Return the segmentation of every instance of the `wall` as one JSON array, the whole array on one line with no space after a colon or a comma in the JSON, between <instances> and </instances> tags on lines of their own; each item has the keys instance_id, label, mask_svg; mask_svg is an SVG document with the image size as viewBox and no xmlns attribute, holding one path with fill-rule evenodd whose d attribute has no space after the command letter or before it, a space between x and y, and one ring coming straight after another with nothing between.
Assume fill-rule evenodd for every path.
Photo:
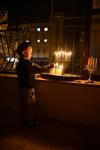
<instances>
[{"instance_id":1,"label":"wall","mask_svg":"<svg viewBox=\"0 0 100 150\"><path fill-rule=\"evenodd\" d=\"M99 99L100 95L100 86L90 85L85 85L73 83L68 83L61 81L63 82L58 81L42 80L38 79L40 80L37 80L37 86L38 98L37 96L38 102L38 111L41 115L54 118L76 123L90 124L93 125L100 125L100 108L99 110L100 103ZM6 77L0 77L0 107L8 107L15 110L19 110L20 108L19 88L18 85L17 80L16 78Z\"/></svg>"},{"instance_id":2,"label":"wall","mask_svg":"<svg viewBox=\"0 0 100 150\"><path fill-rule=\"evenodd\" d=\"M19 110L20 108L20 103L19 92L19 88L17 78L13 77L0 77L0 107L10 108L14 110Z\"/></svg>"},{"instance_id":3,"label":"wall","mask_svg":"<svg viewBox=\"0 0 100 150\"><path fill-rule=\"evenodd\" d=\"M61 82L41 81L37 81L39 96L38 98L40 103L40 111L43 115L48 116L59 119L59 118L65 120L72 122L88 124L93 124L100 125L100 108L99 110L100 103L99 99L100 95L100 87L98 86L84 85L78 84L74 84Z\"/></svg>"}]
</instances>

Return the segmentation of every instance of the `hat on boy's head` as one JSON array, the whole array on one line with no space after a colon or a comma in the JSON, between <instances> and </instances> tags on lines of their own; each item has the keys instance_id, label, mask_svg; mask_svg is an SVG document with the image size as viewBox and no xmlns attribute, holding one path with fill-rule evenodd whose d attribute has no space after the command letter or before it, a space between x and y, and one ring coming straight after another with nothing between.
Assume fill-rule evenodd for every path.
<instances>
[{"instance_id":1,"label":"hat on boy's head","mask_svg":"<svg viewBox=\"0 0 100 150\"><path fill-rule=\"evenodd\" d=\"M30 46L31 46L31 42L29 42L25 41L25 42L20 43L17 48L17 53L20 55L22 55L22 52L27 48Z\"/></svg>"}]
</instances>

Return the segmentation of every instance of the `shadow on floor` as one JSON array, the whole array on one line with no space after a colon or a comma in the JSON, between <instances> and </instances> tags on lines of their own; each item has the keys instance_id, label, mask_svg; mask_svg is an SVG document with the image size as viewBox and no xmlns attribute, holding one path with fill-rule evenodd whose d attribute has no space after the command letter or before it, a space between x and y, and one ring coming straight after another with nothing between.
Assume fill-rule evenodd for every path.
<instances>
[{"instance_id":1,"label":"shadow on floor","mask_svg":"<svg viewBox=\"0 0 100 150\"><path fill-rule=\"evenodd\" d=\"M100 132L99 128L86 126L78 125L71 124L52 119L41 117L40 118L40 124L38 127L28 128L23 128L20 121L19 120L19 114L13 111L5 109L1 109L0 112L0 120L1 118L0 125L0 150L84 150L89 149L94 150L98 149L98 145L100 150L99 139L100 141Z\"/></svg>"}]
</instances>

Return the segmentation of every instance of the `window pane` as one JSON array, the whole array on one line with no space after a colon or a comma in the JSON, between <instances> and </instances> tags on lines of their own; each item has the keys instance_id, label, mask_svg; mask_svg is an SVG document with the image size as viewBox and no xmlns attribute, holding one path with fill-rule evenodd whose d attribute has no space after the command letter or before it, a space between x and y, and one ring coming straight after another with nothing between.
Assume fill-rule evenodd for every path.
<instances>
[{"instance_id":1,"label":"window pane","mask_svg":"<svg viewBox=\"0 0 100 150\"><path fill-rule=\"evenodd\" d=\"M95 9L100 8L100 0L93 0L92 8Z\"/></svg>"},{"instance_id":2,"label":"window pane","mask_svg":"<svg viewBox=\"0 0 100 150\"><path fill-rule=\"evenodd\" d=\"M91 25L91 29L90 40L91 38L90 43L90 55L94 55L92 56L98 57L96 56L100 57L100 51L99 53L100 49L100 15L96 15L98 16L92 16Z\"/></svg>"},{"instance_id":3,"label":"window pane","mask_svg":"<svg viewBox=\"0 0 100 150\"><path fill-rule=\"evenodd\" d=\"M92 56L97 57L98 61L99 64L100 54L100 15L96 15L98 16L92 16L91 21L91 25L90 40L90 56ZM98 64L98 70L96 71L100 72L100 68Z\"/></svg>"}]
</instances>

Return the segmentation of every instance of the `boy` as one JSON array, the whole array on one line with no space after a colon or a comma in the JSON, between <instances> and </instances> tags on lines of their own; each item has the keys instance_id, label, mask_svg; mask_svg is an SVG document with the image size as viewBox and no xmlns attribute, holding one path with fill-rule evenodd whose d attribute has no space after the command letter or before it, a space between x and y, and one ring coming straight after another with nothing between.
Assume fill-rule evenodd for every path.
<instances>
[{"instance_id":1,"label":"boy","mask_svg":"<svg viewBox=\"0 0 100 150\"><path fill-rule=\"evenodd\" d=\"M38 123L35 119L36 115L35 112L36 114L35 108L36 110L36 105L35 88L35 74L43 72L48 71L53 67L55 66L52 64L42 67L36 64L31 62L32 52L32 47L30 42L23 42L18 45L17 52L19 55L19 61L16 68L17 77L18 77L19 84L21 88L21 101L22 111L22 115L24 123L24 125L29 126L29 127L34 125Z\"/></svg>"}]
</instances>

